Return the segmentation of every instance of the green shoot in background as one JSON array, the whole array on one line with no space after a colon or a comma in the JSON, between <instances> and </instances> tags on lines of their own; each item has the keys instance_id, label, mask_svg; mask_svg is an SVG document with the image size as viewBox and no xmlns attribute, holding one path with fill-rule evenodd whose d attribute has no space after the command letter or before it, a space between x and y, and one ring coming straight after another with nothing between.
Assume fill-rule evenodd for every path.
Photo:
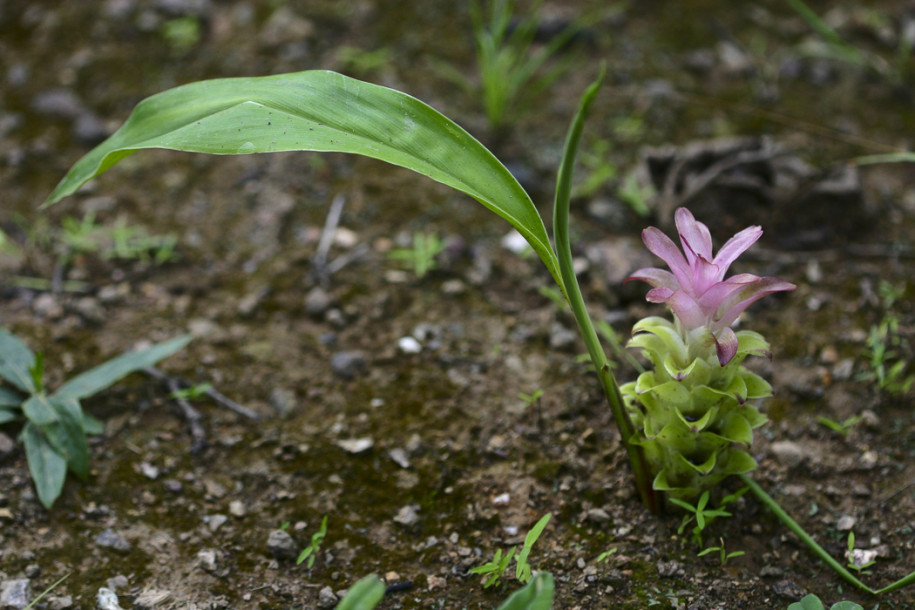
<instances>
[{"instance_id":1,"label":"green shoot in background","mask_svg":"<svg viewBox=\"0 0 915 610\"><path fill-rule=\"evenodd\" d=\"M19 439L24 443L30 473L37 489L39 500L49 509L62 491L68 469L85 481L89 474L89 452L87 435L101 433L103 424L83 412L80 401L102 391L129 374L151 366L183 348L191 340L190 336L178 337L142 350L127 353L106 362L69 380L52 393L44 387L44 359L41 353L35 354L19 339L0 327L0 377L7 385L0 385L0 424L25 420Z\"/></svg>"},{"instance_id":2,"label":"green shoot in background","mask_svg":"<svg viewBox=\"0 0 915 610\"><path fill-rule=\"evenodd\" d=\"M306 565L309 570L313 568L314 562L326 535L328 517L324 515L319 530L312 535L310 544L302 551L297 559L297 566L307 561Z\"/></svg>"}]
</instances>

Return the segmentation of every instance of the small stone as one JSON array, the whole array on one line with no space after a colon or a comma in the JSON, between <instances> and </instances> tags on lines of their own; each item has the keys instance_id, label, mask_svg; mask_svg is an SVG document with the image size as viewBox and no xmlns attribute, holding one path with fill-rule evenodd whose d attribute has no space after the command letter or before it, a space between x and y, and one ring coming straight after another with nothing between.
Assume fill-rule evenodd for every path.
<instances>
[{"instance_id":1,"label":"small stone","mask_svg":"<svg viewBox=\"0 0 915 610\"><path fill-rule=\"evenodd\" d=\"M228 511L231 515L237 517L244 517L246 514L246 507L245 503L239 500L234 500L229 503Z\"/></svg>"},{"instance_id":2,"label":"small stone","mask_svg":"<svg viewBox=\"0 0 915 610\"><path fill-rule=\"evenodd\" d=\"M106 582L107 588L108 588L115 592L120 589L125 589L129 586L129 582L126 576L119 574L110 578Z\"/></svg>"},{"instance_id":3,"label":"small stone","mask_svg":"<svg viewBox=\"0 0 915 610\"><path fill-rule=\"evenodd\" d=\"M411 466L407 453L404 449L398 448L394 448L389 451L388 455L396 464L402 468L407 469Z\"/></svg>"},{"instance_id":4,"label":"small stone","mask_svg":"<svg viewBox=\"0 0 915 610\"><path fill-rule=\"evenodd\" d=\"M341 351L336 353L331 356L330 366L334 373L347 380L351 379L364 372L367 367L367 360L364 353L357 350L351 351Z\"/></svg>"},{"instance_id":5,"label":"small stone","mask_svg":"<svg viewBox=\"0 0 915 610\"><path fill-rule=\"evenodd\" d=\"M760 576L765 577L779 577L783 575L784 571L783 569L776 566L766 565L760 571Z\"/></svg>"},{"instance_id":6,"label":"small stone","mask_svg":"<svg viewBox=\"0 0 915 610\"><path fill-rule=\"evenodd\" d=\"M838 520L836 524L837 531L848 531L852 530L855 525L857 520L854 516L850 515L842 515Z\"/></svg>"},{"instance_id":7,"label":"small stone","mask_svg":"<svg viewBox=\"0 0 915 610\"><path fill-rule=\"evenodd\" d=\"M24 573L28 578L33 579L39 577L41 573L41 567L37 564L28 564L24 569Z\"/></svg>"},{"instance_id":8,"label":"small stone","mask_svg":"<svg viewBox=\"0 0 915 610\"><path fill-rule=\"evenodd\" d=\"M268 549L272 555L278 559L293 559L297 558L298 554L297 546L291 536L285 530L277 529L270 533L267 543Z\"/></svg>"},{"instance_id":9,"label":"small stone","mask_svg":"<svg viewBox=\"0 0 915 610\"><path fill-rule=\"evenodd\" d=\"M447 583L446 579L442 577L434 575L430 575L427 579L427 586L429 591L444 589L446 587Z\"/></svg>"},{"instance_id":10,"label":"small stone","mask_svg":"<svg viewBox=\"0 0 915 610\"><path fill-rule=\"evenodd\" d=\"M73 598L69 595L64 596L50 596L47 598L48 610L66 610L73 607Z\"/></svg>"},{"instance_id":11,"label":"small stone","mask_svg":"<svg viewBox=\"0 0 915 610\"><path fill-rule=\"evenodd\" d=\"M773 585L773 589L778 596L796 601L804 597L805 591L790 580L780 580Z\"/></svg>"},{"instance_id":12,"label":"small stone","mask_svg":"<svg viewBox=\"0 0 915 610\"><path fill-rule=\"evenodd\" d=\"M336 441L336 445L345 451L352 454L359 454L367 451L373 447L374 443L373 439L366 437L362 438L350 439L343 439Z\"/></svg>"},{"instance_id":13,"label":"small stone","mask_svg":"<svg viewBox=\"0 0 915 610\"><path fill-rule=\"evenodd\" d=\"M311 316L317 317L322 315L333 305L333 297L320 287L316 287L309 291L305 298L305 306L306 312Z\"/></svg>"},{"instance_id":14,"label":"small stone","mask_svg":"<svg viewBox=\"0 0 915 610\"><path fill-rule=\"evenodd\" d=\"M121 535L109 527L98 534L95 539L96 545L106 548L111 548L117 551L125 553L131 551L131 544Z\"/></svg>"},{"instance_id":15,"label":"small stone","mask_svg":"<svg viewBox=\"0 0 915 610\"><path fill-rule=\"evenodd\" d=\"M530 246L525 238L516 230L512 230L501 238L501 246L514 254L518 255L531 248Z\"/></svg>"},{"instance_id":16,"label":"small stone","mask_svg":"<svg viewBox=\"0 0 915 610\"><path fill-rule=\"evenodd\" d=\"M88 297L84 297L75 301L72 306L72 310L86 322L92 325L97 325L103 323L107 317L104 309L96 298Z\"/></svg>"},{"instance_id":17,"label":"small stone","mask_svg":"<svg viewBox=\"0 0 915 610\"><path fill-rule=\"evenodd\" d=\"M204 517L204 522L207 523L209 529L213 532L217 531L228 519L227 515L219 514L215 514L213 515L208 515Z\"/></svg>"},{"instance_id":18,"label":"small stone","mask_svg":"<svg viewBox=\"0 0 915 610\"><path fill-rule=\"evenodd\" d=\"M119 603L118 597L115 592L108 588L103 587L98 590L96 601L96 610L123 610Z\"/></svg>"},{"instance_id":19,"label":"small stone","mask_svg":"<svg viewBox=\"0 0 915 610\"><path fill-rule=\"evenodd\" d=\"M144 461L139 464L139 469L141 474L147 478L151 480L155 480L159 477L160 473L159 469L153 465L149 463Z\"/></svg>"},{"instance_id":20,"label":"small stone","mask_svg":"<svg viewBox=\"0 0 915 610\"><path fill-rule=\"evenodd\" d=\"M806 453L803 447L797 443L789 440L784 440L775 442L770 445L770 450L774 455L778 461L790 467L798 466L806 458Z\"/></svg>"},{"instance_id":21,"label":"small stone","mask_svg":"<svg viewBox=\"0 0 915 610\"><path fill-rule=\"evenodd\" d=\"M406 526L412 526L420 520L417 513L418 507L417 505L409 504L402 507L401 508L393 519L396 522Z\"/></svg>"},{"instance_id":22,"label":"small stone","mask_svg":"<svg viewBox=\"0 0 915 610\"><path fill-rule=\"evenodd\" d=\"M610 520L610 515L604 510L600 508L593 508L588 510L586 515L586 519L597 524L607 524Z\"/></svg>"},{"instance_id":23,"label":"small stone","mask_svg":"<svg viewBox=\"0 0 915 610\"><path fill-rule=\"evenodd\" d=\"M211 573L215 573L217 569L217 551L213 549L204 549L197 553L197 562L200 567L207 572Z\"/></svg>"},{"instance_id":24,"label":"small stone","mask_svg":"<svg viewBox=\"0 0 915 610\"><path fill-rule=\"evenodd\" d=\"M326 586L319 590L317 604L318 608L327 609L335 608L338 602L338 598L330 586Z\"/></svg>"},{"instance_id":25,"label":"small stone","mask_svg":"<svg viewBox=\"0 0 915 610\"><path fill-rule=\"evenodd\" d=\"M0 607L4 610L21 610L27 607L31 601L30 579L16 579L14 580L5 580L0 583Z\"/></svg>"},{"instance_id":26,"label":"small stone","mask_svg":"<svg viewBox=\"0 0 915 610\"><path fill-rule=\"evenodd\" d=\"M667 578L674 577L683 576L685 572L682 564L673 560L668 562L662 561L658 563L658 572L659 576Z\"/></svg>"},{"instance_id":27,"label":"small stone","mask_svg":"<svg viewBox=\"0 0 915 610\"><path fill-rule=\"evenodd\" d=\"M406 336L398 339L398 350L405 354L419 354L422 350L422 346L413 336Z\"/></svg>"},{"instance_id":28,"label":"small stone","mask_svg":"<svg viewBox=\"0 0 915 610\"><path fill-rule=\"evenodd\" d=\"M570 348L575 345L578 335L558 322L554 322L551 326L549 339L551 348L555 350L560 350Z\"/></svg>"},{"instance_id":29,"label":"small stone","mask_svg":"<svg viewBox=\"0 0 915 610\"><path fill-rule=\"evenodd\" d=\"M63 308L55 295L48 293L44 293L37 297L32 303L32 308L36 315L51 320L56 320L62 318L64 314Z\"/></svg>"}]
</instances>

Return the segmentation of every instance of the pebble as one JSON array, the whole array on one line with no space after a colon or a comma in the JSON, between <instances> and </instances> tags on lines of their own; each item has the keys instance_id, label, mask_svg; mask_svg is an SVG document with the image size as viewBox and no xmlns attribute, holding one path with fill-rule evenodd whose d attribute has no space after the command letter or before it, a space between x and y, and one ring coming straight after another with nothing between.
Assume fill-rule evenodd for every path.
<instances>
[{"instance_id":1,"label":"pebble","mask_svg":"<svg viewBox=\"0 0 915 610\"><path fill-rule=\"evenodd\" d=\"M321 287L315 287L308 292L305 298L305 306L306 312L311 316L317 317L322 315L330 308L333 303L333 297Z\"/></svg>"},{"instance_id":2,"label":"pebble","mask_svg":"<svg viewBox=\"0 0 915 610\"><path fill-rule=\"evenodd\" d=\"M331 357L330 364L332 371L344 379L351 379L364 372L367 367L367 359L365 355L362 351L355 350L335 352Z\"/></svg>"},{"instance_id":3,"label":"pebble","mask_svg":"<svg viewBox=\"0 0 915 610\"><path fill-rule=\"evenodd\" d=\"M327 609L335 608L338 602L338 598L330 586L326 586L319 590L317 604L318 608Z\"/></svg>"},{"instance_id":4,"label":"pebble","mask_svg":"<svg viewBox=\"0 0 915 610\"><path fill-rule=\"evenodd\" d=\"M848 531L852 530L855 525L857 520L854 516L850 515L842 515L838 520L836 524L837 531Z\"/></svg>"},{"instance_id":5,"label":"pebble","mask_svg":"<svg viewBox=\"0 0 915 610\"><path fill-rule=\"evenodd\" d=\"M359 454L369 450L374 444L373 439L366 437L362 438L350 439L343 439L336 441L336 445L345 451L351 454Z\"/></svg>"},{"instance_id":6,"label":"pebble","mask_svg":"<svg viewBox=\"0 0 915 610\"><path fill-rule=\"evenodd\" d=\"M52 320L60 319L64 314L63 308L56 297L49 293L44 293L37 297L32 304L32 308L36 315Z\"/></svg>"},{"instance_id":7,"label":"pebble","mask_svg":"<svg viewBox=\"0 0 915 610\"><path fill-rule=\"evenodd\" d=\"M586 515L586 519L597 524L605 524L609 522L611 518L609 514L604 510L600 508L593 508L588 510Z\"/></svg>"},{"instance_id":8,"label":"pebble","mask_svg":"<svg viewBox=\"0 0 915 610\"><path fill-rule=\"evenodd\" d=\"M73 607L73 598L69 595L64 596L50 596L46 598L48 610L66 610Z\"/></svg>"},{"instance_id":9,"label":"pebble","mask_svg":"<svg viewBox=\"0 0 915 610\"><path fill-rule=\"evenodd\" d=\"M575 345L578 335L558 322L554 322L551 326L550 333L550 348L556 350L560 350L570 348Z\"/></svg>"},{"instance_id":10,"label":"pebble","mask_svg":"<svg viewBox=\"0 0 915 610\"><path fill-rule=\"evenodd\" d=\"M446 579L442 577L434 575L430 575L427 579L427 586L429 591L432 591L445 588L447 584Z\"/></svg>"},{"instance_id":11,"label":"pebble","mask_svg":"<svg viewBox=\"0 0 915 610\"><path fill-rule=\"evenodd\" d=\"M5 580L0 583L0 607L4 610L21 610L27 607L31 600L30 579L16 579L14 580Z\"/></svg>"},{"instance_id":12,"label":"pebble","mask_svg":"<svg viewBox=\"0 0 915 610\"><path fill-rule=\"evenodd\" d=\"M513 230L502 237L500 244L506 250L518 255L526 251L530 246L524 237L517 230Z\"/></svg>"},{"instance_id":13,"label":"pebble","mask_svg":"<svg viewBox=\"0 0 915 610\"><path fill-rule=\"evenodd\" d=\"M658 563L658 575L666 578L673 577L683 576L685 572L682 564L673 560L668 562L662 561Z\"/></svg>"},{"instance_id":14,"label":"pebble","mask_svg":"<svg viewBox=\"0 0 915 610\"><path fill-rule=\"evenodd\" d=\"M294 391L277 387L272 390L269 397L269 402L279 415L283 417L287 416L294 411L298 404Z\"/></svg>"},{"instance_id":15,"label":"pebble","mask_svg":"<svg viewBox=\"0 0 915 610\"><path fill-rule=\"evenodd\" d=\"M402 468L406 469L410 468L411 464L408 457L407 453L404 449L400 448L394 448L389 451L388 455L396 464Z\"/></svg>"},{"instance_id":16,"label":"pebble","mask_svg":"<svg viewBox=\"0 0 915 610\"><path fill-rule=\"evenodd\" d=\"M793 467L799 465L808 455L805 449L798 443L788 440L774 442L770 446L770 450L779 462L788 466Z\"/></svg>"},{"instance_id":17,"label":"pebble","mask_svg":"<svg viewBox=\"0 0 915 610\"><path fill-rule=\"evenodd\" d=\"M134 600L134 606L139 609L146 610L151 610L162 606L173 598L171 591L154 589L149 589L141 592Z\"/></svg>"},{"instance_id":18,"label":"pebble","mask_svg":"<svg viewBox=\"0 0 915 610\"><path fill-rule=\"evenodd\" d=\"M796 601L804 597L805 591L790 580L780 580L773 585L773 589L778 596Z\"/></svg>"},{"instance_id":19,"label":"pebble","mask_svg":"<svg viewBox=\"0 0 915 610\"><path fill-rule=\"evenodd\" d=\"M397 514L393 519L396 522L406 526L411 526L418 522L419 518L417 513L418 505L409 504L400 508Z\"/></svg>"},{"instance_id":20,"label":"pebble","mask_svg":"<svg viewBox=\"0 0 915 610\"><path fill-rule=\"evenodd\" d=\"M239 500L234 500L229 503L228 509L230 514L236 517L244 517L246 514L246 507L245 503Z\"/></svg>"},{"instance_id":21,"label":"pebble","mask_svg":"<svg viewBox=\"0 0 915 610\"><path fill-rule=\"evenodd\" d=\"M28 564L24 569L24 573L28 578L33 579L38 577L41 573L41 567L37 564Z\"/></svg>"},{"instance_id":22,"label":"pebble","mask_svg":"<svg viewBox=\"0 0 915 610\"><path fill-rule=\"evenodd\" d=\"M208 526L210 530L214 532L218 530L228 519L227 515L219 514L215 514L213 515L208 515L204 517L204 521Z\"/></svg>"},{"instance_id":23,"label":"pebble","mask_svg":"<svg viewBox=\"0 0 915 610\"><path fill-rule=\"evenodd\" d=\"M411 336L406 336L398 339L398 349L405 354L419 354L422 350L422 346L418 340Z\"/></svg>"},{"instance_id":24,"label":"pebble","mask_svg":"<svg viewBox=\"0 0 915 610\"><path fill-rule=\"evenodd\" d=\"M110 589L103 587L98 590L96 601L96 610L123 610L119 603L116 593Z\"/></svg>"},{"instance_id":25,"label":"pebble","mask_svg":"<svg viewBox=\"0 0 915 610\"><path fill-rule=\"evenodd\" d=\"M284 530L278 529L271 532L268 538L267 545L268 549L272 555L278 559L296 559L299 553L295 542L290 535Z\"/></svg>"},{"instance_id":26,"label":"pebble","mask_svg":"<svg viewBox=\"0 0 915 610\"><path fill-rule=\"evenodd\" d=\"M98 534L95 539L96 545L105 548L110 548L125 553L131 551L131 544L120 534L116 532L111 528L107 528Z\"/></svg>"},{"instance_id":27,"label":"pebble","mask_svg":"<svg viewBox=\"0 0 915 610\"><path fill-rule=\"evenodd\" d=\"M197 561L202 569L210 573L216 572L217 568L217 552L213 549L205 549L197 552Z\"/></svg>"}]
</instances>

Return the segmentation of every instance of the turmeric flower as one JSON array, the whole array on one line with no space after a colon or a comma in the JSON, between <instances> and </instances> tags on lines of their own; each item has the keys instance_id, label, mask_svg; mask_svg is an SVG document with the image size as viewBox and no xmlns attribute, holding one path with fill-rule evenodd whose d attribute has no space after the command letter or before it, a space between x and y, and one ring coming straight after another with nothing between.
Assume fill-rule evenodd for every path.
<instances>
[{"instance_id":1,"label":"turmeric flower","mask_svg":"<svg viewBox=\"0 0 915 610\"><path fill-rule=\"evenodd\" d=\"M691 334L695 329L706 328L715 344L719 362L723 367L733 358L738 348L737 336L730 326L749 305L765 295L780 291L794 290L796 285L774 277L761 277L751 274L738 274L725 279L725 275L730 265L763 235L760 226L751 226L737 233L713 256L711 235L706 225L697 221L688 209L680 207L675 214L675 222L683 252L659 228L649 227L642 232L642 239L648 249L667 263L670 271L657 268L644 268L636 271L624 281L641 280L654 287L645 296L649 302L667 304L680 322L684 331Z\"/></svg>"}]
</instances>

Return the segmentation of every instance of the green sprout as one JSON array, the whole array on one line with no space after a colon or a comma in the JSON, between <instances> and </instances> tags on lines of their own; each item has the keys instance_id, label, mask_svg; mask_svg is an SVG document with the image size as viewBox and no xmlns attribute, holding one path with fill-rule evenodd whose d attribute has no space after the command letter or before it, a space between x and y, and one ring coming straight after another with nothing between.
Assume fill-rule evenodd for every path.
<instances>
[{"instance_id":1,"label":"green sprout","mask_svg":"<svg viewBox=\"0 0 915 610\"><path fill-rule=\"evenodd\" d=\"M871 326L867 341L867 348L866 352L871 370L858 377L862 380L875 380L878 388L892 395L903 395L908 393L915 383L915 374L906 375L909 362L900 356L900 350L908 347L899 334L898 319L893 315L887 313L878 325Z\"/></svg>"},{"instance_id":2,"label":"green sprout","mask_svg":"<svg viewBox=\"0 0 915 610\"><path fill-rule=\"evenodd\" d=\"M531 392L531 394L519 393L518 398L522 400L524 404L524 408L527 408L535 404L539 404L540 400L543 395L543 390L539 388Z\"/></svg>"},{"instance_id":3,"label":"green sprout","mask_svg":"<svg viewBox=\"0 0 915 610\"><path fill-rule=\"evenodd\" d=\"M816 422L843 436L847 436L851 429L862 420L862 416L857 415L844 419L842 422L838 422L827 417L823 416L818 417Z\"/></svg>"},{"instance_id":4,"label":"green sprout","mask_svg":"<svg viewBox=\"0 0 915 610\"><path fill-rule=\"evenodd\" d=\"M877 555L873 551L869 552L857 551L855 548L855 539L854 532L850 530L847 540L847 546L846 557L848 561L847 566L855 571L859 574L869 574L865 569L877 563L871 557Z\"/></svg>"},{"instance_id":5,"label":"green sprout","mask_svg":"<svg viewBox=\"0 0 915 610\"><path fill-rule=\"evenodd\" d=\"M207 394L213 387L211 383L202 383L174 391L168 396L171 398L192 401L196 400Z\"/></svg>"},{"instance_id":6,"label":"green sprout","mask_svg":"<svg viewBox=\"0 0 915 610\"><path fill-rule=\"evenodd\" d=\"M725 548L724 539L719 537L719 546L711 546L707 547L698 553L697 556L701 557L716 551L720 552L719 553L720 566L725 566L730 559L745 555L745 551L735 551L728 553Z\"/></svg>"},{"instance_id":7,"label":"green sprout","mask_svg":"<svg viewBox=\"0 0 915 610\"><path fill-rule=\"evenodd\" d=\"M599 564L601 563L608 564L612 555L617 553L618 549L616 546L612 548L603 552L598 555L594 562Z\"/></svg>"},{"instance_id":8,"label":"green sprout","mask_svg":"<svg viewBox=\"0 0 915 610\"><path fill-rule=\"evenodd\" d=\"M80 401L102 391L129 374L150 367L184 347L190 340L191 336L183 336L114 358L71 379L52 392L47 391L44 381L45 364L42 353L34 353L16 336L0 327L0 378L6 385L0 385L0 424L25 420L19 438L24 443L29 470L36 487L39 499L46 508L50 508L61 494L68 469L85 481L89 473L89 452L87 435L102 433L102 423L84 413Z\"/></svg>"},{"instance_id":9,"label":"green sprout","mask_svg":"<svg viewBox=\"0 0 915 610\"><path fill-rule=\"evenodd\" d=\"M733 516L723 508L740 498L749 488L745 487L725 497L721 501L719 507L714 509L708 508L710 495L708 490L704 491L694 506L683 500L671 497L669 501L687 511L678 530L678 534L682 534L690 523L695 522L696 524L691 531L693 539L699 547L702 547L702 533L711 522L718 517L728 517ZM703 551L700 556L707 553Z\"/></svg>"},{"instance_id":10,"label":"green sprout","mask_svg":"<svg viewBox=\"0 0 915 610\"><path fill-rule=\"evenodd\" d=\"M787 610L825 610L825 606L819 597L813 594L808 594L798 602L794 602L788 606ZM858 604L850 601L841 601L832 605L829 610L864 610L864 608Z\"/></svg>"},{"instance_id":11,"label":"green sprout","mask_svg":"<svg viewBox=\"0 0 915 610\"><path fill-rule=\"evenodd\" d=\"M515 577L520 583L527 583L531 580L532 572L528 557L533 547L551 518L551 514L547 513L528 532L521 550L517 557ZM484 583L484 589L500 582L515 555L517 547L513 547L503 554L503 549L497 549L491 561L470 570L469 574L482 575L487 577Z\"/></svg>"},{"instance_id":12,"label":"green sprout","mask_svg":"<svg viewBox=\"0 0 915 610\"><path fill-rule=\"evenodd\" d=\"M302 551L297 559L297 566L307 561L307 569L312 569L317 555L326 534L328 517L325 515L322 520L319 530L312 535L310 544Z\"/></svg>"},{"instance_id":13,"label":"green sprout","mask_svg":"<svg viewBox=\"0 0 915 610\"><path fill-rule=\"evenodd\" d=\"M444 250L445 245L437 235L417 232L413 236L413 248L400 248L391 250L388 254L389 259L401 261L407 268L412 270L418 279L422 279L429 272L437 268L436 257Z\"/></svg>"}]
</instances>

